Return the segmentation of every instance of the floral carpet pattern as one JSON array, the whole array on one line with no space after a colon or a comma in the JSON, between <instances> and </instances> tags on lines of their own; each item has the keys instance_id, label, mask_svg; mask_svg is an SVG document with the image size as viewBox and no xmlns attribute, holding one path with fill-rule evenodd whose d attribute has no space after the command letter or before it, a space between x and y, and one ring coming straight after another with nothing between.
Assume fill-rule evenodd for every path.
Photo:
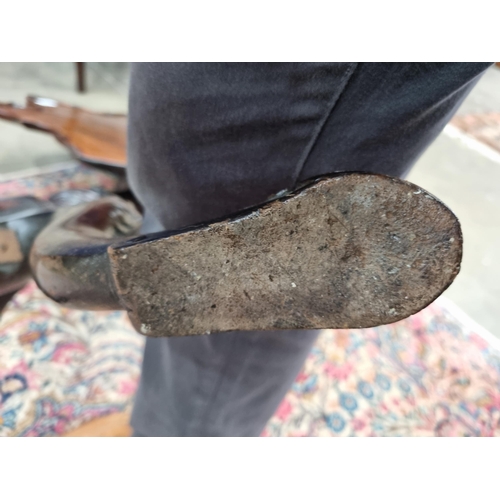
<instances>
[{"instance_id":1,"label":"floral carpet pattern","mask_svg":"<svg viewBox=\"0 0 500 500\"><path fill-rule=\"evenodd\" d=\"M435 303L410 318L391 325L361 330L324 330L293 386L264 431L263 436L500 436L500 351L481 329L465 321L445 299L438 299ZM139 378L144 338L135 332L123 313L85 312L65 309L44 296L31 282L9 304L0 321L0 436L49 436L60 435L94 418L130 409Z\"/></svg>"},{"instance_id":2,"label":"floral carpet pattern","mask_svg":"<svg viewBox=\"0 0 500 500\"><path fill-rule=\"evenodd\" d=\"M500 436L500 352L497 340L473 323L445 299L441 298L417 314L394 324L362 330L327 330L323 332L292 388L263 433L268 436Z\"/></svg>"},{"instance_id":3,"label":"floral carpet pattern","mask_svg":"<svg viewBox=\"0 0 500 500\"><path fill-rule=\"evenodd\" d=\"M485 113L465 115L457 115L451 120L451 124L455 126L467 134L481 142L500 152L500 112L488 112L490 113Z\"/></svg>"},{"instance_id":4,"label":"floral carpet pattern","mask_svg":"<svg viewBox=\"0 0 500 500\"><path fill-rule=\"evenodd\" d=\"M144 339L134 331L123 312L90 312L65 309L50 300L31 282L13 298L2 315L0 322L0 436L50 436L59 435L87 421L113 413L130 409L140 372Z\"/></svg>"},{"instance_id":5,"label":"floral carpet pattern","mask_svg":"<svg viewBox=\"0 0 500 500\"><path fill-rule=\"evenodd\" d=\"M77 161L72 161L63 166L67 167L56 171L44 173L28 177L13 178L4 182L0 182L0 198L5 198L21 196L32 196L42 199L47 199L52 195L61 191L73 189L98 189L109 192L113 192L124 187L124 181L116 174L109 172L96 169L82 164Z\"/></svg>"}]
</instances>

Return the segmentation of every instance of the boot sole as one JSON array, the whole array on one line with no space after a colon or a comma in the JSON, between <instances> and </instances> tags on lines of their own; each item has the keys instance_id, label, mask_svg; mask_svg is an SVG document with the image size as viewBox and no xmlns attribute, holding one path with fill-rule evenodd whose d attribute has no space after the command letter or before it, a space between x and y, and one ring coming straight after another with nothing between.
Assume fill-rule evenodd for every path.
<instances>
[{"instance_id":1,"label":"boot sole","mask_svg":"<svg viewBox=\"0 0 500 500\"><path fill-rule=\"evenodd\" d=\"M180 336L239 330L319 329L328 328L366 328L395 322L416 313L437 298L452 282L459 271L462 254L462 235L458 219L444 204L422 189L406 181L375 174L349 173L321 179L287 197L271 202L243 215L184 231L165 233L154 238L140 238L108 248L116 289L136 329L149 337Z\"/></svg>"}]
</instances>

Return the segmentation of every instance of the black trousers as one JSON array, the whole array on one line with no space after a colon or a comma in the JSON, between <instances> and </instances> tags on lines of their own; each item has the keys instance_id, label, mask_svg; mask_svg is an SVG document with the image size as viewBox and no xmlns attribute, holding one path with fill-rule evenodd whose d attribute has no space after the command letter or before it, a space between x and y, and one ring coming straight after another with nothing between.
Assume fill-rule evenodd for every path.
<instances>
[{"instance_id":1,"label":"black trousers","mask_svg":"<svg viewBox=\"0 0 500 500\"><path fill-rule=\"evenodd\" d=\"M404 176L429 144L439 133L490 63L142 63L133 65L129 103L128 174L133 191L147 210L143 232L178 228L220 217L263 202L283 189L293 189L298 182L323 174L338 171L364 171ZM132 417L132 425L137 435L162 436L254 436L260 433L291 385L318 335L318 331L276 331L272 332L235 332L185 338L147 339L141 380Z\"/></svg>"}]
</instances>

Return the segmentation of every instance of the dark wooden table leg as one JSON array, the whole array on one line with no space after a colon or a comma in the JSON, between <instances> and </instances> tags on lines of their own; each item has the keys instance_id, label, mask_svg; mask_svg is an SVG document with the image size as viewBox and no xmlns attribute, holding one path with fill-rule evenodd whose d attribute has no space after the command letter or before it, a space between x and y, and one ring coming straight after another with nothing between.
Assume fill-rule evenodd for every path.
<instances>
[{"instance_id":1,"label":"dark wooden table leg","mask_svg":"<svg viewBox=\"0 0 500 500\"><path fill-rule=\"evenodd\" d=\"M85 69L84 62L76 62L77 70L77 90L82 93L86 91L85 80Z\"/></svg>"}]
</instances>

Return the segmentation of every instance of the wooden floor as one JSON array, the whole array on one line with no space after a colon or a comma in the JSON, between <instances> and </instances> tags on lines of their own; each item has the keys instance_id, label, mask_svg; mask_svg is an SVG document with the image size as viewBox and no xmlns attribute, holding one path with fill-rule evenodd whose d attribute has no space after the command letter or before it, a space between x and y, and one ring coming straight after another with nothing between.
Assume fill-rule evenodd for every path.
<instances>
[{"instance_id":1,"label":"wooden floor","mask_svg":"<svg viewBox=\"0 0 500 500\"><path fill-rule=\"evenodd\" d=\"M63 435L62 437L130 437L132 433L132 429L129 424L130 418L130 413L116 413L104 417L98 418L86 423L79 427Z\"/></svg>"}]
</instances>

